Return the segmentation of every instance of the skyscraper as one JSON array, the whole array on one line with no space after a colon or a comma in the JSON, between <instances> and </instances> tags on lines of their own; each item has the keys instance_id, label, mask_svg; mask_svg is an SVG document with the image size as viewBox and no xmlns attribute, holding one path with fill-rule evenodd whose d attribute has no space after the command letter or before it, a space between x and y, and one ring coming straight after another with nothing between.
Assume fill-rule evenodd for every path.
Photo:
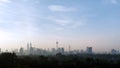
<instances>
[{"instance_id":1,"label":"skyscraper","mask_svg":"<svg viewBox=\"0 0 120 68\"><path fill-rule=\"evenodd\" d=\"M56 41L56 49L58 49L58 41Z\"/></svg>"},{"instance_id":2,"label":"skyscraper","mask_svg":"<svg viewBox=\"0 0 120 68\"><path fill-rule=\"evenodd\" d=\"M119 51L118 51L114 49L112 49L111 52L111 54L119 54Z\"/></svg>"},{"instance_id":3,"label":"skyscraper","mask_svg":"<svg viewBox=\"0 0 120 68\"><path fill-rule=\"evenodd\" d=\"M23 56L24 51L25 50L21 47L19 51L21 56L22 54Z\"/></svg>"},{"instance_id":4,"label":"skyscraper","mask_svg":"<svg viewBox=\"0 0 120 68\"><path fill-rule=\"evenodd\" d=\"M30 46L29 44L30 48L32 47L32 43L30 41Z\"/></svg>"},{"instance_id":5,"label":"skyscraper","mask_svg":"<svg viewBox=\"0 0 120 68\"><path fill-rule=\"evenodd\" d=\"M30 44L30 54L33 54L33 49L31 41Z\"/></svg>"},{"instance_id":6,"label":"skyscraper","mask_svg":"<svg viewBox=\"0 0 120 68\"><path fill-rule=\"evenodd\" d=\"M29 43L27 43L27 51L29 51L30 45L29 47Z\"/></svg>"},{"instance_id":7,"label":"skyscraper","mask_svg":"<svg viewBox=\"0 0 120 68\"><path fill-rule=\"evenodd\" d=\"M2 52L0 47L0 54Z\"/></svg>"},{"instance_id":8,"label":"skyscraper","mask_svg":"<svg viewBox=\"0 0 120 68\"><path fill-rule=\"evenodd\" d=\"M58 48L58 53L64 54L64 48L62 47L60 48Z\"/></svg>"},{"instance_id":9,"label":"skyscraper","mask_svg":"<svg viewBox=\"0 0 120 68\"><path fill-rule=\"evenodd\" d=\"M86 52L86 53L91 54L92 54L92 47L87 47Z\"/></svg>"},{"instance_id":10,"label":"skyscraper","mask_svg":"<svg viewBox=\"0 0 120 68\"><path fill-rule=\"evenodd\" d=\"M27 43L27 54L32 54L33 53L33 49L31 41L30 43Z\"/></svg>"},{"instance_id":11,"label":"skyscraper","mask_svg":"<svg viewBox=\"0 0 120 68\"><path fill-rule=\"evenodd\" d=\"M69 49L69 53L71 50L71 46L69 44L69 48L68 46Z\"/></svg>"}]
</instances>

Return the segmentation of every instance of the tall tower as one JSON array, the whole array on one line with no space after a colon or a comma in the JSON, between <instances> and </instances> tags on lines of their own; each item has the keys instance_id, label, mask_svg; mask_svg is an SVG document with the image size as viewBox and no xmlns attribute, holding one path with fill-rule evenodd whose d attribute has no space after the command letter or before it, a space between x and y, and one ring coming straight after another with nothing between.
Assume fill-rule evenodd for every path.
<instances>
[{"instance_id":1,"label":"tall tower","mask_svg":"<svg viewBox=\"0 0 120 68\"><path fill-rule=\"evenodd\" d=\"M30 48L29 43L27 43L27 50L31 49Z\"/></svg>"},{"instance_id":2,"label":"tall tower","mask_svg":"<svg viewBox=\"0 0 120 68\"><path fill-rule=\"evenodd\" d=\"M30 49L32 47L32 43L30 41Z\"/></svg>"},{"instance_id":3,"label":"tall tower","mask_svg":"<svg viewBox=\"0 0 120 68\"><path fill-rule=\"evenodd\" d=\"M58 41L56 41L56 49L58 49Z\"/></svg>"},{"instance_id":4,"label":"tall tower","mask_svg":"<svg viewBox=\"0 0 120 68\"><path fill-rule=\"evenodd\" d=\"M92 53L92 47L87 47L86 52L90 54Z\"/></svg>"},{"instance_id":5,"label":"tall tower","mask_svg":"<svg viewBox=\"0 0 120 68\"><path fill-rule=\"evenodd\" d=\"M29 50L30 54L33 54L33 49L31 41L30 43L30 52Z\"/></svg>"},{"instance_id":6,"label":"tall tower","mask_svg":"<svg viewBox=\"0 0 120 68\"><path fill-rule=\"evenodd\" d=\"M24 49L21 47L19 51L22 56L24 52Z\"/></svg>"},{"instance_id":7,"label":"tall tower","mask_svg":"<svg viewBox=\"0 0 120 68\"><path fill-rule=\"evenodd\" d=\"M0 54L2 52L0 47Z\"/></svg>"},{"instance_id":8,"label":"tall tower","mask_svg":"<svg viewBox=\"0 0 120 68\"><path fill-rule=\"evenodd\" d=\"M71 50L71 46L69 44L69 48L68 46L69 49L69 53Z\"/></svg>"}]
</instances>

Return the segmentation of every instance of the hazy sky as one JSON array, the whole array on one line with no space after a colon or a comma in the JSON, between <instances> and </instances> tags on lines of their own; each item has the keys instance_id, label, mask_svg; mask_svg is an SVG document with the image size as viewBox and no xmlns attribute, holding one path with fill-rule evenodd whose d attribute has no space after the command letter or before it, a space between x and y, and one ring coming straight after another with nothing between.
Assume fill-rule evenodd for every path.
<instances>
[{"instance_id":1,"label":"hazy sky","mask_svg":"<svg viewBox=\"0 0 120 68\"><path fill-rule=\"evenodd\" d=\"M47 48L51 48L56 46L55 43L58 39L60 47L64 47L67 49L70 44L72 49L84 49L84 51L87 46L92 46L94 51L109 51L113 48L120 50L120 0L0 0L0 48L5 49L11 49L23 47L26 48L27 41L28 42L32 42L34 47Z\"/></svg>"}]
</instances>

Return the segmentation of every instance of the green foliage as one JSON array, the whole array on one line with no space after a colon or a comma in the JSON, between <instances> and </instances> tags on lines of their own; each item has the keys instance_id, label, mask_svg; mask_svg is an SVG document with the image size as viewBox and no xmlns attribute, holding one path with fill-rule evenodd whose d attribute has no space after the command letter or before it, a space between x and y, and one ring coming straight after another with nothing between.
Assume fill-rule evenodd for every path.
<instances>
[{"instance_id":1,"label":"green foliage","mask_svg":"<svg viewBox=\"0 0 120 68\"><path fill-rule=\"evenodd\" d=\"M59 54L54 56L16 56L16 54L14 53L2 53L0 56L0 68L119 68L120 66L120 59L119 55L63 55ZM111 59L114 57L116 58L117 56L117 59L113 59L115 60ZM106 58L107 57L109 58Z\"/></svg>"},{"instance_id":2,"label":"green foliage","mask_svg":"<svg viewBox=\"0 0 120 68\"><path fill-rule=\"evenodd\" d=\"M0 68L16 68L18 64L17 59L17 55L16 57L15 53L2 53L0 56Z\"/></svg>"}]
</instances>

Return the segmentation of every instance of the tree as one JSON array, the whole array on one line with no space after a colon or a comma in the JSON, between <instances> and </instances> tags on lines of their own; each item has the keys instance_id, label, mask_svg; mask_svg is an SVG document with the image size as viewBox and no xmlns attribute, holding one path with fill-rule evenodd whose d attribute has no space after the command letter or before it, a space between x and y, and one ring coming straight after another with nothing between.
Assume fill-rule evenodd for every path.
<instances>
[{"instance_id":1,"label":"tree","mask_svg":"<svg viewBox=\"0 0 120 68\"><path fill-rule=\"evenodd\" d=\"M2 53L0 56L0 68L16 68L18 64L17 61L17 57L15 53L11 53L5 52L7 53Z\"/></svg>"}]
</instances>

